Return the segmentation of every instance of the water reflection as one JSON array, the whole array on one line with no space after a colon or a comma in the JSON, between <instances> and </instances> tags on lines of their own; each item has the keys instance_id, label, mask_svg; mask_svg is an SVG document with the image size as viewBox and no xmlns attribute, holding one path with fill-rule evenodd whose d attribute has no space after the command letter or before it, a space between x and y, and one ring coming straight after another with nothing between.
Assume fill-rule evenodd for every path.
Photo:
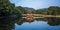
<instances>
[{"instance_id":1,"label":"water reflection","mask_svg":"<svg viewBox=\"0 0 60 30\"><path fill-rule=\"evenodd\" d=\"M60 18L55 18L57 17L53 18L47 18L48 24L51 26L56 26L60 25Z\"/></svg>"},{"instance_id":2,"label":"water reflection","mask_svg":"<svg viewBox=\"0 0 60 30\"><path fill-rule=\"evenodd\" d=\"M10 30L14 29L14 28L15 24L14 26L15 20L10 19L6 17L7 18L0 19L0 30Z\"/></svg>"},{"instance_id":3,"label":"water reflection","mask_svg":"<svg viewBox=\"0 0 60 30\"><path fill-rule=\"evenodd\" d=\"M44 25L46 25L43 27L42 28L44 28L45 26L49 26L50 27L50 26L60 26L60 18L57 18L55 17L53 18L52 16L51 18L38 18L37 19L35 18L35 19L25 19L25 18L21 18L21 19L12 19L13 18L5 17L6 18L0 19L0 30L12 30L13 29L17 30L17 29L15 29L16 27L15 27L16 25L15 24L20 25L20 26L23 25L23 24L26 25L28 27L28 25L23 23L26 23L26 22L29 23L29 26L32 23L32 26L31 27L36 26L36 28L41 28L40 26L44 24ZM42 24L42 22L44 23ZM37 25L38 23L39 25ZM23 27L25 27L23 26ZM47 23L47 24L46 24ZM34 24L34 25L33 24ZM59 28L59 27L58 27ZM59 30L60 30L60 29Z\"/></svg>"},{"instance_id":4,"label":"water reflection","mask_svg":"<svg viewBox=\"0 0 60 30\"><path fill-rule=\"evenodd\" d=\"M17 24L20 25L26 22L31 23L35 21L47 21L47 24L51 26L56 26L60 25L60 18L52 17L48 18L39 18L31 19L27 19L23 18L18 21Z\"/></svg>"},{"instance_id":5,"label":"water reflection","mask_svg":"<svg viewBox=\"0 0 60 30\"><path fill-rule=\"evenodd\" d=\"M15 17L7 16L3 16L3 18L0 18L0 30L10 30L15 29L15 23L18 21L19 17ZM21 18L21 17L20 16L20 18Z\"/></svg>"},{"instance_id":6,"label":"water reflection","mask_svg":"<svg viewBox=\"0 0 60 30\"><path fill-rule=\"evenodd\" d=\"M19 20L15 26L15 30L60 30L60 18L52 17L50 18L40 18L36 19L36 18L31 20L23 19L23 18Z\"/></svg>"}]
</instances>

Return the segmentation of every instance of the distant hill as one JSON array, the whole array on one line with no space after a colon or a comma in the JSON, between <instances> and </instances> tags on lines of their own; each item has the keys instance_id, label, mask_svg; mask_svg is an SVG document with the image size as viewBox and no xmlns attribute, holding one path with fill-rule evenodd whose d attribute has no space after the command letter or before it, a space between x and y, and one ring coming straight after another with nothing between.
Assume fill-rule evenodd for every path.
<instances>
[{"instance_id":1,"label":"distant hill","mask_svg":"<svg viewBox=\"0 0 60 30\"><path fill-rule=\"evenodd\" d=\"M22 7L26 10L35 10L32 8L26 7Z\"/></svg>"},{"instance_id":2,"label":"distant hill","mask_svg":"<svg viewBox=\"0 0 60 30\"><path fill-rule=\"evenodd\" d=\"M39 10L48 10L48 8L43 8L41 9L36 9Z\"/></svg>"},{"instance_id":3,"label":"distant hill","mask_svg":"<svg viewBox=\"0 0 60 30\"><path fill-rule=\"evenodd\" d=\"M34 8L24 7L22 7L26 10L36 10ZM41 9L36 9L39 10L48 10L48 8L43 8Z\"/></svg>"}]
</instances>

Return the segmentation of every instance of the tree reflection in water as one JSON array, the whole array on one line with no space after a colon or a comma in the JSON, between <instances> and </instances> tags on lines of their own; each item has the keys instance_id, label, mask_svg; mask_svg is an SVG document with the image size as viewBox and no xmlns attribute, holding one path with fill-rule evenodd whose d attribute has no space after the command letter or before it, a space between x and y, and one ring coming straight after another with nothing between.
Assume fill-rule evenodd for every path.
<instances>
[{"instance_id":1,"label":"tree reflection in water","mask_svg":"<svg viewBox=\"0 0 60 30\"><path fill-rule=\"evenodd\" d=\"M57 17L53 18L47 18L49 26L50 25L51 26L55 26L60 25L60 18L55 18Z\"/></svg>"},{"instance_id":2,"label":"tree reflection in water","mask_svg":"<svg viewBox=\"0 0 60 30\"><path fill-rule=\"evenodd\" d=\"M0 30L11 30L15 28L15 23L19 25L21 25L26 22L30 22L29 23L36 21L47 21L50 26L56 26L60 25L60 18L42 18L30 20L22 19L24 18L20 19L18 19L16 20L8 17L4 17L6 18L0 19Z\"/></svg>"},{"instance_id":3,"label":"tree reflection in water","mask_svg":"<svg viewBox=\"0 0 60 30\"><path fill-rule=\"evenodd\" d=\"M1 18L0 19L0 30L11 30L15 28L15 25L16 21L19 21L17 20L18 18L6 17L8 16Z\"/></svg>"},{"instance_id":4,"label":"tree reflection in water","mask_svg":"<svg viewBox=\"0 0 60 30\"><path fill-rule=\"evenodd\" d=\"M23 19L23 18L18 21L17 22L18 25L22 25L23 23L28 22L30 23L36 21L47 21L47 24L51 26L56 26L60 25L60 18L52 17L50 18L39 18L31 20Z\"/></svg>"}]
</instances>

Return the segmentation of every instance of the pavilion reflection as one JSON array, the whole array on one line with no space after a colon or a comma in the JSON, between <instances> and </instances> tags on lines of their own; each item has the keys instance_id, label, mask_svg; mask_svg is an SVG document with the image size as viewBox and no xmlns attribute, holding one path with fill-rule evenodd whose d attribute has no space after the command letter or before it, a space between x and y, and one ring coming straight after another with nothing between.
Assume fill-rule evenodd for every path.
<instances>
[{"instance_id":1,"label":"pavilion reflection","mask_svg":"<svg viewBox=\"0 0 60 30\"><path fill-rule=\"evenodd\" d=\"M37 18L33 19L29 18L25 19L26 18L22 18L22 21L21 18L18 22L18 24L22 25L22 24L26 22L31 23L35 21L46 21L48 25L52 26L56 26L60 25L60 18L56 18L52 17L50 18Z\"/></svg>"}]
</instances>

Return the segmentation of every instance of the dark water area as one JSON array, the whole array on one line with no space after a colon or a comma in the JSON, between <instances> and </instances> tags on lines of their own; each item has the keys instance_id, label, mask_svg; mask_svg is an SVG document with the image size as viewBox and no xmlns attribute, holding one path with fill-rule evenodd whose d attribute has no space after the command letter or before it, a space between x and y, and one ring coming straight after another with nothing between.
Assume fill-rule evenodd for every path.
<instances>
[{"instance_id":1,"label":"dark water area","mask_svg":"<svg viewBox=\"0 0 60 30\"><path fill-rule=\"evenodd\" d=\"M60 30L60 18L53 17L49 18L36 18L32 20L28 20L23 18L17 19L19 18L15 19L17 18L14 19L14 18L5 17L4 19L0 19L0 30Z\"/></svg>"},{"instance_id":2,"label":"dark water area","mask_svg":"<svg viewBox=\"0 0 60 30\"><path fill-rule=\"evenodd\" d=\"M55 18L57 17L53 18L39 18L31 20L21 19L15 24L15 30L60 30L60 18Z\"/></svg>"}]
</instances>

